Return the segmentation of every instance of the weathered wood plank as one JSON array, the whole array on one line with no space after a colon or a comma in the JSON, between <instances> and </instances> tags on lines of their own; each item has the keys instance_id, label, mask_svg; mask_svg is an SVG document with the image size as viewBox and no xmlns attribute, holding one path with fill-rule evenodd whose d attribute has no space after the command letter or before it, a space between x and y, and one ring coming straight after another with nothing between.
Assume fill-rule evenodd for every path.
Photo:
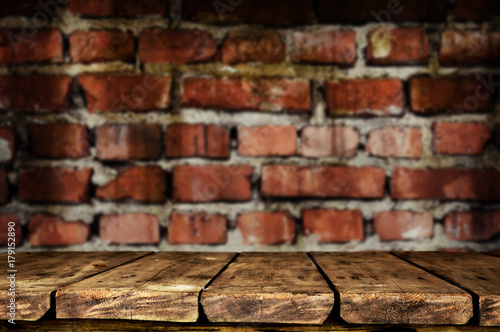
<instances>
[{"instance_id":1,"label":"weathered wood plank","mask_svg":"<svg viewBox=\"0 0 500 332\"><path fill-rule=\"evenodd\" d=\"M479 300L479 319L480 325L487 326L500 326L500 258L479 253L420 252L410 252L406 253L397 253L398 255L455 284L459 285L477 295Z\"/></svg>"},{"instance_id":2,"label":"weathered wood plank","mask_svg":"<svg viewBox=\"0 0 500 332\"><path fill-rule=\"evenodd\" d=\"M195 322L198 317L198 297L200 292L208 282L228 264L235 254L231 253L158 252L94 277L58 290L56 294L56 310L57 318L87 318L145 320L185 322Z\"/></svg>"},{"instance_id":3,"label":"weathered wood plank","mask_svg":"<svg viewBox=\"0 0 500 332\"><path fill-rule=\"evenodd\" d=\"M366 324L465 324L472 316L472 298L468 293L388 253L378 252L362 252L358 253L313 253L312 256L336 288L340 296L340 315L347 323Z\"/></svg>"},{"instance_id":4,"label":"weathered wood plank","mask_svg":"<svg viewBox=\"0 0 500 332\"><path fill-rule=\"evenodd\" d=\"M328 285L306 253L243 253L201 294L201 303L209 321L214 322L228 322L259 323L318 324L323 322L333 309L334 295Z\"/></svg>"},{"instance_id":5,"label":"weathered wood plank","mask_svg":"<svg viewBox=\"0 0 500 332\"><path fill-rule=\"evenodd\" d=\"M15 257L15 300L15 320L36 320L40 318L50 309L50 294L59 288L81 280L137 258L149 254L145 252L20 252L16 252ZM10 280L4 276L0 281L0 303L8 304L11 298L8 294ZM0 319L9 319L6 310L0 310ZM7 270L7 254L1 254L0 259L5 265Z\"/></svg>"}]
</instances>

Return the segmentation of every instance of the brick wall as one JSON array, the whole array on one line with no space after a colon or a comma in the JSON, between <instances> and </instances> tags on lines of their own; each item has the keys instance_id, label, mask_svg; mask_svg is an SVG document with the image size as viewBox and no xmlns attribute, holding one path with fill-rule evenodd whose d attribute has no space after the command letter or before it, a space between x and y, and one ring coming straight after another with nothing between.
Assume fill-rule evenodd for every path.
<instances>
[{"instance_id":1,"label":"brick wall","mask_svg":"<svg viewBox=\"0 0 500 332\"><path fill-rule=\"evenodd\" d=\"M500 103L497 98L500 85L500 6L497 0L340 0L182 0L22 0L0 2L0 242L5 245L9 221L15 221L18 247L32 250L62 247L69 250L329 250L498 249L500 245Z\"/></svg>"}]
</instances>

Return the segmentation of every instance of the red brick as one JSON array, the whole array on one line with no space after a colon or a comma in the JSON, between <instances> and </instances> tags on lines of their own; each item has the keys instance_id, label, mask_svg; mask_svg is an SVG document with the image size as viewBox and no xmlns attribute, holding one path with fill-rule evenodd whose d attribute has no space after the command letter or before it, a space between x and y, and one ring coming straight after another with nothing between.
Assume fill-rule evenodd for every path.
<instances>
[{"instance_id":1,"label":"red brick","mask_svg":"<svg viewBox=\"0 0 500 332\"><path fill-rule=\"evenodd\" d=\"M53 111L62 112L67 110L69 105L71 92L72 78L68 76L42 75L34 75L6 75L0 76L0 109L5 110L34 111Z\"/></svg>"},{"instance_id":2,"label":"red brick","mask_svg":"<svg viewBox=\"0 0 500 332\"><path fill-rule=\"evenodd\" d=\"M422 169L412 169L404 167L396 167L393 171L391 183L391 195L393 199L424 199L447 200L464 200L487 201L500 201L500 186L497 185L500 181L500 169L491 168L483 169L462 169L456 168L434 169L430 170Z\"/></svg>"},{"instance_id":3,"label":"red brick","mask_svg":"<svg viewBox=\"0 0 500 332\"><path fill-rule=\"evenodd\" d=\"M374 167L340 167L320 166L316 167L288 165L265 165L262 169L262 181L261 190L263 196L278 197L331 197L354 198L379 198L384 197L385 173L382 169Z\"/></svg>"},{"instance_id":4,"label":"red brick","mask_svg":"<svg viewBox=\"0 0 500 332\"><path fill-rule=\"evenodd\" d=\"M293 126L262 126L258 127L238 127L238 151L240 155L247 156L291 156L297 154L297 129Z\"/></svg>"},{"instance_id":5,"label":"red brick","mask_svg":"<svg viewBox=\"0 0 500 332\"><path fill-rule=\"evenodd\" d=\"M23 241L22 231L22 227L20 221L18 213L2 213L0 216L0 246L8 246L9 243L16 246L16 247L21 245ZM8 240L13 236L15 242Z\"/></svg>"},{"instance_id":6,"label":"red brick","mask_svg":"<svg viewBox=\"0 0 500 332\"><path fill-rule=\"evenodd\" d=\"M300 79L258 79L236 78L214 78L188 77L183 79L182 86L182 97L181 104L185 107L212 108L232 110L243 110L276 111L286 110L293 111L311 111L310 81Z\"/></svg>"},{"instance_id":7,"label":"red brick","mask_svg":"<svg viewBox=\"0 0 500 332\"><path fill-rule=\"evenodd\" d=\"M381 28L370 31L368 38L367 53L366 55L368 64L380 65L393 64L423 64L427 63L429 56L429 51L428 38L425 30L418 28L398 28L392 29Z\"/></svg>"},{"instance_id":8,"label":"red brick","mask_svg":"<svg viewBox=\"0 0 500 332\"><path fill-rule=\"evenodd\" d=\"M167 127L166 140L166 153L167 157L191 157L224 158L229 158L230 152L230 145L229 130L225 127L214 124L205 125L203 124L174 124Z\"/></svg>"},{"instance_id":9,"label":"red brick","mask_svg":"<svg viewBox=\"0 0 500 332\"><path fill-rule=\"evenodd\" d=\"M365 149L372 155L383 157L417 158L420 158L422 153L422 133L420 128L404 127L386 127L370 131Z\"/></svg>"},{"instance_id":10,"label":"red brick","mask_svg":"<svg viewBox=\"0 0 500 332\"><path fill-rule=\"evenodd\" d=\"M306 31L293 33L293 47L291 55L292 61L298 63L302 62L307 63L317 63L334 64L348 66L353 66L356 59L356 48L355 43L356 33L352 30L337 30L333 31L316 31L312 32Z\"/></svg>"},{"instance_id":11,"label":"red brick","mask_svg":"<svg viewBox=\"0 0 500 332\"><path fill-rule=\"evenodd\" d=\"M274 31L256 30L233 30L228 33L222 44L221 52L222 54L222 62L225 64L232 64L252 62L259 62L269 64L284 62L286 51L286 47L278 32Z\"/></svg>"},{"instance_id":12,"label":"red brick","mask_svg":"<svg viewBox=\"0 0 500 332\"><path fill-rule=\"evenodd\" d=\"M478 212L479 211L467 212L461 212L455 211L445 216L444 225L446 234L449 239L459 241L484 241L493 239L500 234L500 211Z\"/></svg>"},{"instance_id":13,"label":"red brick","mask_svg":"<svg viewBox=\"0 0 500 332\"><path fill-rule=\"evenodd\" d=\"M291 215L287 212L254 212L252 213L246 213L239 216L237 222L237 227L241 234L243 244L250 245L258 244L262 245L291 244L295 242L295 222Z\"/></svg>"},{"instance_id":14,"label":"red brick","mask_svg":"<svg viewBox=\"0 0 500 332\"><path fill-rule=\"evenodd\" d=\"M483 152L485 143L490 140L492 135L487 125L483 123L437 123L433 125L433 149L435 153L442 154L482 154Z\"/></svg>"},{"instance_id":15,"label":"red brick","mask_svg":"<svg viewBox=\"0 0 500 332\"><path fill-rule=\"evenodd\" d=\"M7 179L7 173L5 169L6 168L0 168L0 205L3 205L7 203L9 196L9 183Z\"/></svg>"},{"instance_id":16,"label":"red brick","mask_svg":"<svg viewBox=\"0 0 500 332\"><path fill-rule=\"evenodd\" d=\"M10 163L13 161L15 153L15 133L13 128L5 126L0 126L0 163Z\"/></svg>"},{"instance_id":17,"label":"red brick","mask_svg":"<svg viewBox=\"0 0 500 332\"><path fill-rule=\"evenodd\" d=\"M471 76L465 77L413 77L410 82L411 106L413 111L417 113L429 114L440 113L482 112L491 110L493 107L492 95L485 96L486 90L479 80Z\"/></svg>"},{"instance_id":18,"label":"red brick","mask_svg":"<svg viewBox=\"0 0 500 332\"><path fill-rule=\"evenodd\" d=\"M252 192L250 181L253 173L253 167L249 165L234 164L229 166L219 165L193 166L189 165L178 166L174 166L173 171L173 202L188 202L241 201L247 201L251 198Z\"/></svg>"},{"instance_id":19,"label":"red brick","mask_svg":"<svg viewBox=\"0 0 500 332\"><path fill-rule=\"evenodd\" d=\"M399 1L377 0L359 0L355 1L349 0L338 0L334 1L328 0L319 0L317 14L320 22L349 23L355 23L374 22L383 23L412 21L421 22L442 22L446 20L447 0L427 0L411 1L403 0Z\"/></svg>"},{"instance_id":20,"label":"red brick","mask_svg":"<svg viewBox=\"0 0 500 332\"><path fill-rule=\"evenodd\" d=\"M89 225L84 222L79 220L75 221L67 221L60 217L49 215L38 214L30 218L28 230L29 234L29 242L31 246L65 246L85 243L89 236Z\"/></svg>"},{"instance_id":21,"label":"red brick","mask_svg":"<svg viewBox=\"0 0 500 332\"><path fill-rule=\"evenodd\" d=\"M454 31L450 30L443 32L439 57L440 62L442 66L469 65L477 65L500 64L500 33L496 32L468 31Z\"/></svg>"},{"instance_id":22,"label":"red brick","mask_svg":"<svg viewBox=\"0 0 500 332\"><path fill-rule=\"evenodd\" d=\"M214 60L217 53L217 45L211 35L206 32L198 30L176 30L154 29L147 29L142 32L139 38L139 58L141 62L150 63L163 63L186 64L208 62Z\"/></svg>"},{"instance_id":23,"label":"red brick","mask_svg":"<svg viewBox=\"0 0 500 332\"><path fill-rule=\"evenodd\" d=\"M359 135L355 128L351 127L338 126L326 127L318 127L310 126L302 129L301 134L301 155L304 157L312 157L316 158L320 157L337 156L353 156L357 153L359 142Z\"/></svg>"},{"instance_id":24,"label":"red brick","mask_svg":"<svg viewBox=\"0 0 500 332\"><path fill-rule=\"evenodd\" d=\"M326 99L330 116L349 116L372 115L388 116L389 115L401 115L404 111L404 98L403 85L401 81L396 79L373 79L369 80L346 80L337 82L329 81L325 82L325 91Z\"/></svg>"},{"instance_id":25,"label":"red brick","mask_svg":"<svg viewBox=\"0 0 500 332\"><path fill-rule=\"evenodd\" d=\"M132 0L110 0L92 1L90 2L86 0L72 0L66 2L69 9L73 14L77 15L95 17L118 16L132 17L141 16L157 16L168 17L168 7L169 1L165 0L144 0L140 1Z\"/></svg>"},{"instance_id":26,"label":"red brick","mask_svg":"<svg viewBox=\"0 0 500 332\"><path fill-rule=\"evenodd\" d=\"M119 30L105 30L103 31L75 31L69 36L71 60L75 63L81 62L82 63L117 61L133 62L135 59L135 46L134 37L131 32L123 32Z\"/></svg>"},{"instance_id":27,"label":"red brick","mask_svg":"<svg viewBox=\"0 0 500 332\"><path fill-rule=\"evenodd\" d=\"M61 34L59 30L53 29L48 30L44 29L37 31L37 33L29 37L21 30L17 29L10 29L8 30L0 30L0 63L7 64L34 63L40 62L49 63L60 63L64 61L63 48L63 44Z\"/></svg>"},{"instance_id":28,"label":"red brick","mask_svg":"<svg viewBox=\"0 0 500 332\"><path fill-rule=\"evenodd\" d=\"M106 74L86 74L78 76L78 81L84 90L89 112L100 112L111 111L111 112L132 111L167 110L170 104L170 98L171 78L167 76L137 75L119 74L112 75Z\"/></svg>"},{"instance_id":29,"label":"red brick","mask_svg":"<svg viewBox=\"0 0 500 332\"><path fill-rule=\"evenodd\" d=\"M385 211L381 212L375 213L374 220L374 228L379 236L381 241L415 240L419 240L429 238L433 236L433 218L431 213L420 213L408 211Z\"/></svg>"},{"instance_id":30,"label":"red brick","mask_svg":"<svg viewBox=\"0 0 500 332\"><path fill-rule=\"evenodd\" d=\"M90 143L87 129L84 125L65 123L54 123L52 124L32 124L28 126L30 142L34 156L42 158L65 159L65 158L76 159L86 157L90 155Z\"/></svg>"},{"instance_id":31,"label":"red brick","mask_svg":"<svg viewBox=\"0 0 500 332\"><path fill-rule=\"evenodd\" d=\"M232 1L219 0L215 1L197 0L184 0L182 10L184 20L188 20L214 24L225 24L248 23L277 26L300 25L314 22L314 2L311 0L277 0L269 1L265 0L239 1Z\"/></svg>"},{"instance_id":32,"label":"red brick","mask_svg":"<svg viewBox=\"0 0 500 332\"><path fill-rule=\"evenodd\" d=\"M341 211L335 210L325 210L315 209L313 210L305 210L303 214L303 223L304 233L307 237L312 234L316 236L317 241L321 243L328 243L335 242L340 243L352 241L363 241L364 237L364 229L363 218L359 210L345 210Z\"/></svg>"},{"instance_id":33,"label":"red brick","mask_svg":"<svg viewBox=\"0 0 500 332\"><path fill-rule=\"evenodd\" d=\"M162 135L160 126L155 124L135 124L131 125L104 125L96 128L96 143L97 155L100 160L146 160L157 159L160 157L162 148L161 137Z\"/></svg>"},{"instance_id":34,"label":"red brick","mask_svg":"<svg viewBox=\"0 0 500 332\"><path fill-rule=\"evenodd\" d=\"M455 13L457 20L469 20L476 21L489 20L495 17L500 16L500 3L496 0L456 0Z\"/></svg>"},{"instance_id":35,"label":"red brick","mask_svg":"<svg viewBox=\"0 0 500 332\"><path fill-rule=\"evenodd\" d=\"M226 243L227 239L227 221L226 216L219 214L210 215L205 213L195 213L181 214L173 212L171 216L168 231L168 242L171 244L208 244L213 245Z\"/></svg>"},{"instance_id":36,"label":"red brick","mask_svg":"<svg viewBox=\"0 0 500 332\"><path fill-rule=\"evenodd\" d=\"M44 10L40 5L40 3L47 3L45 2L40 2L40 0L19 0L15 1L0 1L0 16L12 16L16 15L25 16L31 16L35 14ZM54 3L57 4L57 2Z\"/></svg>"},{"instance_id":37,"label":"red brick","mask_svg":"<svg viewBox=\"0 0 500 332\"><path fill-rule=\"evenodd\" d=\"M113 201L131 201L143 203L162 203L166 201L166 188L167 184L166 173L158 166L132 166L121 170L116 178L105 185L96 189L96 197L102 200Z\"/></svg>"},{"instance_id":38,"label":"red brick","mask_svg":"<svg viewBox=\"0 0 500 332\"><path fill-rule=\"evenodd\" d=\"M155 215L143 213L126 213L124 214L118 214L104 215L100 217L99 225L100 229L100 238L105 242L112 244L155 244L159 243L159 221L157 216Z\"/></svg>"},{"instance_id":39,"label":"red brick","mask_svg":"<svg viewBox=\"0 0 500 332\"><path fill-rule=\"evenodd\" d=\"M91 168L78 170L71 168L58 167L58 168L22 169L19 173L18 193L20 199L25 201L37 203L47 202L54 203L84 203L89 202L90 181L92 172Z\"/></svg>"}]
</instances>

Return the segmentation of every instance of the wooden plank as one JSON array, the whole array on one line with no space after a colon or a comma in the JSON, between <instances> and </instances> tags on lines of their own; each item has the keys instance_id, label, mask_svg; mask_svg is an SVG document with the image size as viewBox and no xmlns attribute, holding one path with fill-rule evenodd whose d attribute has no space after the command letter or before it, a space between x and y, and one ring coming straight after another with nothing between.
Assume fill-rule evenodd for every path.
<instances>
[{"instance_id":1,"label":"wooden plank","mask_svg":"<svg viewBox=\"0 0 500 332\"><path fill-rule=\"evenodd\" d=\"M500 326L500 258L479 253L420 252L410 252L406 253L396 253L399 255L435 274L440 276L451 282L464 288L477 295L479 303L479 319L480 325L487 326Z\"/></svg>"},{"instance_id":2,"label":"wooden plank","mask_svg":"<svg viewBox=\"0 0 500 332\"><path fill-rule=\"evenodd\" d=\"M15 320L36 320L40 318L49 310L51 293L59 288L81 280L147 254L146 252L22 252L16 252L15 257L15 298ZM7 292L9 288L10 280L3 276L0 280L0 303L8 304L11 298ZM0 319L9 319L6 310L0 310ZM4 262L7 268L7 254L2 254L0 260Z\"/></svg>"},{"instance_id":3,"label":"wooden plank","mask_svg":"<svg viewBox=\"0 0 500 332\"><path fill-rule=\"evenodd\" d=\"M340 315L347 323L366 324L465 324L473 316L472 297L464 291L388 253L380 252L360 252L358 253L313 253L313 257L336 288L340 297Z\"/></svg>"},{"instance_id":4,"label":"wooden plank","mask_svg":"<svg viewBox=\"0 0 500 332\"><path fill-rule=\"evenodd\" d=\"M243 253L201 294L201 303L209 321L214 322L271 323L306 324L304 323L317 324L322 323L332 311L334 302L334 294L328 285L306 253L274 253Z\"/></svg>"},{"instance_id":5,"label":"wooden plank","mask_svg":"<svg viewBox=\"0 0 500 332\"><path fill-rule=\"evenodd\" d=\"M145 320L185 322L195 322L198 317L198 297L200 292L208 282L228 264L235 254L229 253L163 252L159 252L94 277L58 290L56 294L56 310L57 318L87 318Z\"/></svg>"}]
</instances>

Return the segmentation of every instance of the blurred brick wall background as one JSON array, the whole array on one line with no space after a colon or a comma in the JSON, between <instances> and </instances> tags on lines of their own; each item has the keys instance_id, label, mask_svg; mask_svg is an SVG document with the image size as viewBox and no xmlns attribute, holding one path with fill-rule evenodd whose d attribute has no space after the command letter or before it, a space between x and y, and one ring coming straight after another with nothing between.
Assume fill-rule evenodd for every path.
<instances>
[{"instance_id":1,"label":"blurred brick wall background","mask_svg":"<svg viewBox=\"0 0 500 332\"><path fill-rule=\"evenodd\" d=\"M497 98L500 85L500 0L345 0L341 1L315 0L99 0L21 0L0 2L0 240L5 246L8 221L17 222L18 249L108 250L381 250L454 249L487 250L500 248L500 103Z\"/></svg>"}]
</instances>

